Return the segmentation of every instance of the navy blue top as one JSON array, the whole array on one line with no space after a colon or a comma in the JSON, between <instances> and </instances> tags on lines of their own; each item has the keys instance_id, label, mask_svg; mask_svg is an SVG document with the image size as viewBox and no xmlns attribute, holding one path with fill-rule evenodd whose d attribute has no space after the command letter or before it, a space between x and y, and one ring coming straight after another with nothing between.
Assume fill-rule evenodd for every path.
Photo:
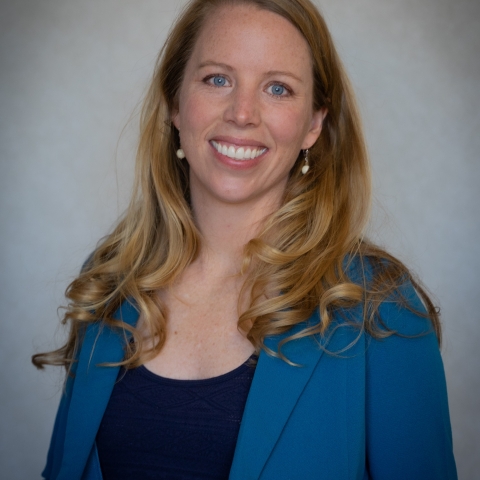
<instances>
[{"instance_id":1,"label":"navy blue top","mask_svg":"<svg viewBox=\"0 0 480 480\"><path fill-rule=\"evenodd\" d=\"M96 438L102 472L104 480L193 479L227 479L230 471L243 412L254 373L253 363L248 361L235 370L214 378L198 380L181 380L164 378L153 373L143 366L129 370L121 369Z\"/></svg>"}]
</instances>

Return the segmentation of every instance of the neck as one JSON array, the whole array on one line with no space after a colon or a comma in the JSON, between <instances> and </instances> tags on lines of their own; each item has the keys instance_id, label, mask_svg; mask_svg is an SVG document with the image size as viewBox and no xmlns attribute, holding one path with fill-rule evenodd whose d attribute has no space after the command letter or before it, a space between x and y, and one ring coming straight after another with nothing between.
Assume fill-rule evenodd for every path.
<instances>
[{"instance_id":1,"label":"neck","mask_svg":"<svg viewBox=\"0 0 480 480\"><path fill-rule=\"evenodd\" d=\"M273 211L277 206L266 200L259 200L237 204L222 202L213 198L206 199L192 195L192 206L196 223L202 235L202 247L198 260L202 263L215 264L227 274L237 274L240 270L244 246L253 238L257 236L267 215Z\"/></svg>"}]
</instances>

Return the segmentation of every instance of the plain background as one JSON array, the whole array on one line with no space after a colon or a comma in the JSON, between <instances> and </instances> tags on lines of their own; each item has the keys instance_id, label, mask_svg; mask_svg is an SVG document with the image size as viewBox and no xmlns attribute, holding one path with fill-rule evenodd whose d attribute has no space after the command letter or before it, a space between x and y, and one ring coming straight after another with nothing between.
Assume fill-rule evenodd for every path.
<instances>
[{"instance_id":1,"label":"plain background","mask_svg":"<svg viewBox=\"0 0 480 480\"><path fill-rule=\"evenodd\" d=\"M107 233L128 202L132 179L138 118L135 112L150 78L155 57L182 2L170 0L4 0L0 2L0 157L1 301L0 370L1 434L0 471L3 479L38 479L43 467L61 387L61 373L54 368L38 373L30 363L30 354L60 345L64 335L56 308L64 302L62 293L100 237ZM417 272L441 305L445 337L443 354L448 384L455 449L460 479L475 479L480 471L480 368L478 312L480 257L479 241L480 125L480 2L476 0L323 0L319 2L359 96L374 173L375 199L371 236L403 260Z\"/></svg>"}]
</instances>

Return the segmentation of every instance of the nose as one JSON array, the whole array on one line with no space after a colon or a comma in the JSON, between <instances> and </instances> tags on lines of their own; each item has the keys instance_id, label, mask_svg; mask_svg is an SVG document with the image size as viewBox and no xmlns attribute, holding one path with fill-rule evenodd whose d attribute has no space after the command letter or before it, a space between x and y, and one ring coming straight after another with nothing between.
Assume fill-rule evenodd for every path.
<instances>
[{"instance_id":1,"label":"nose","mask_svg":"<svg viewBox=\"0 0 480 480\"><path fill-rule=\"evenodd\" d=\"M241 128L257 126L260 122L260 109L259 100L257 96L255 88L244 85L237 85L233 92L231 93L227 107L225 110L224 119L226 122L234 124Z\"/></svg>"}]
</instances>

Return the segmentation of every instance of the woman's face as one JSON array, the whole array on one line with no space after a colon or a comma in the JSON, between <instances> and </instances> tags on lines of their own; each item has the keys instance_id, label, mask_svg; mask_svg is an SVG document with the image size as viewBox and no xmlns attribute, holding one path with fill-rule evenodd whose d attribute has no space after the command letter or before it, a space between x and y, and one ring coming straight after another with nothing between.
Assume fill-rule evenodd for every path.
<instances>
[{"instance_id":1,"label":"woman's face","mask_svg":"<svg viewBox=\"0 0 480 480\"><path fill-rule=\"evenodd\" d=\"M249 203L261 200L272 206L278 205L284 191L289 173L301 150L312 147L320 134L324 111L314 112L312 107L313 85L312 69L309 48L305 40L292 24L279 15L248 5L218 8L208 19L202 29L186 68L183 82L180 89L178 107L172 118L174 124L180 132L181 145L190 166L190 186L192 202L214 200L228 203Z\"/></svg>"}]
</instances>

